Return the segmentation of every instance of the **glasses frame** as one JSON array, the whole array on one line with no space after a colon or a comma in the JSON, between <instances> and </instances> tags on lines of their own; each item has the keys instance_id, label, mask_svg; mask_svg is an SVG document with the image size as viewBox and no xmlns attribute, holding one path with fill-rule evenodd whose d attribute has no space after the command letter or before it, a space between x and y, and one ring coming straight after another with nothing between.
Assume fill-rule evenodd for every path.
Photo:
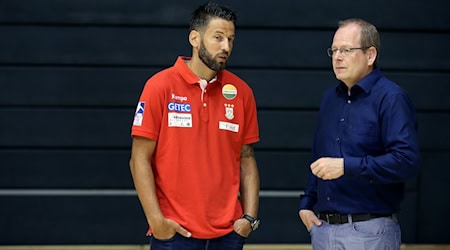
<instances>
[{"instance_id":1,"label":"glasses frame","mask_svg":"<svg viewBox=\"0 0 450 250\"><path fill-rule=\"evenodd\" d=\"M327 53L329 57L333 57L336 53L338 50L340 54L345 57L347 54L355 50L357 50L359 49L364 51L373 46L367 46L365 47L360 47L342 48L338 48L332 49L334 48L329 48L327 49Z\"/></svg>"}]
</instances>

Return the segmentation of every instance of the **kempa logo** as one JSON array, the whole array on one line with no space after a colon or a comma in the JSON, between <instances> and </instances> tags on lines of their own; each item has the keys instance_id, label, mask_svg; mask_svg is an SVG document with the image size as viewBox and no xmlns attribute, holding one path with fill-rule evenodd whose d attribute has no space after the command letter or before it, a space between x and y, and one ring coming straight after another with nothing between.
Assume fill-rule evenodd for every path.
<instances>
[{"instance_id":1,"label":"kempa logo","mask_svg":"<svg viewBox=\"0 0 450 250\"><path fill-rule=\"evenodd\" d=\"M187 97L185 96L178 96L172 93L172 99L180 101L187 101Z\"/></svg>"}]
</instances>

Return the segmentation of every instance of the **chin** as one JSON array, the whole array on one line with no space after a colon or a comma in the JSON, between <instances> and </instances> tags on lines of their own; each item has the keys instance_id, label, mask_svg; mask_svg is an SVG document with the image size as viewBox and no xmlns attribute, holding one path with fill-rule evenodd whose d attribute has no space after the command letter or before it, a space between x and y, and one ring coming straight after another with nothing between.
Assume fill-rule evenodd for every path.
<instances>
[{"instance_id":1,"label":"chin","mask_svg":"<svg viewBox=\"0 0 450 250\"><path fill-rule=\"evenodd\" d=\"M336 79L343 81L342 80L344 79L341 74L335 72L335 75Z\"/></svg>"}]
</instances>

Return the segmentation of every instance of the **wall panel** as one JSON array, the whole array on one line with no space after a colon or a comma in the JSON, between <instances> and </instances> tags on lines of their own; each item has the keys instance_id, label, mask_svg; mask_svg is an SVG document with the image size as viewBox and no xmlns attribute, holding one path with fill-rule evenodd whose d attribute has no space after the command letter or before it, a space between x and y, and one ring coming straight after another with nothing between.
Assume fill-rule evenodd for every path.
<instances>
[{"instance_id":1,"label":"wall panel","mask_svg":"<svg viewBox=\"0 0 450 250\"><path fill-rule=\"evenodd\" d=\"M350 0L342 0L338 2L325 0L307 1L286 0L282 1L269 1L256 5L237 0L218 0L234 9L238 13L240 26L244 28L260 27L269 28L330 28L334 29L338 20L359 15L375 23L380 29L431 30L444 31L449 29L450 23L446 15L449 3L442 1L429 2L418 0L410 0L407 7L404 1L398 0L390 1L388 8L383 8L387 3L383 0L375 0L368 2L357 2ZM39 23L59 25L64 24L131 25L185 26L195 5L205 2L198 0L191 1L167 0L163 2L155 1L123 0L72 0L61 1L55 0L47 0L43 3L30 0L4 0L0 9L0 22L9 23Z\"/></svg>"},{"instance_id":2,"label":"wall panel","mask_svg":"<svg viewBox=\"0 0 450 250\"><path fill-rule=\"evenodd\" d=\"M190 49L187 42L188 32L186 28L139 27L106 27L88 26L84 27L76 26L59 27L51 26L28 26L6 25L0 27L0 31L5 39L0 39L0 47L5 48L0 59L0 64L6 64L87 65L144 66L165 66L173 64L174 57L181 54L190 55ZM320 30L285 30L281 29L269 30L254 29L239 31L230 61L230 65L237 67L262 68L281 68L294 69L329 68L330 61L325 50L331 45L333 32ZM450 33L408 32L410 33L387 32L383 33L383 46L380 52L380 65L387 69L406 70L450 70L450 63L445 59L450 57L450 50L443 50L450 40ZM277 42L282 38L283 42ZM427 63L433 60L433 64Z\"/></svg>"},{"instance_id":3,"label":"wall panel","mask_svg":"<svg viewBox=\"0 0 450 250\"><path fill-rule=\"evenodd\" d=\"M0 150L0 188L9 189L32 189L36 188L43 189L109 189L129 190L134 189L128 164L130 157L130 150L68 149L64 150L52 149L21 149L19 150ZM257 150L257 160L260 173L262 190L287 190L294 191L303 190L306 179L310 156L310 152L296 151L283 151Z\"/></svg>"},{"instance_id":4,"label":"wall panel","mask_svg":"<svg viewBox=\"0 0 450 250\"><path fill-rule=\"evenodd\" d=\"M419 215L417 219L418 231L416 239L418 243L448 243L450 235L448 230L444 229L442 214L446 214L450 209L450 199L448 199L447 195L450 189L450 169L447 164L450 160L450 153L447 151L443 151L439 152L427 152L423 154L423 162L420 177L420 188L418 193L419 199L418 207Z\"/></svg>"},{"instance_id":5,"label":"wall panel","mask_svg":"<svg viewBox=\"0 0 450 250\"><path fill-rule=\"evenodd\" d=\"M98 106L109 107L134 107L146 80L163 67L144 67L140 68L124 67L81 67L0 67L0 81L5 83L0 94L0 105L9 106L79 106L92 107ZM320 98L324 90L336 83L330 64L330 69L316 70L260 69L254 69L232 68L231 70L245 80L252 87L259 109L308 109L317 110L320 102ZM415 72L401 71L385 71L384 74L405 89L410 96L418 110L439 110L446 111L450 110L450 99L446 96L450 88L450 73ZM172 64L177 59L174 55ZM424 88L429 89L425 95Z\"/></svg>"},{"instance_id":6,"label":"wall panel","mask_svg":"<svg viewBox=\"0 0 450 250\"><path fill-rule=\"evenodd\" d=\"M47 245L60 244L130 244L146 244L149 240L145 235L147 228L146 221L136 196L121 196L117 195L105 196L75 196L53 195L51 196L0 196L0 220L3 228L8 228L0 238L0 245L27 245L31 244L38 245L43 244ZM262 197L260 204L260 217L262 221L259 229L247 239L249 243L310 243L309 235L298 217L298 197ZM415 219L413 215L415 208L410 206L415 203L415 195L407 195L403 203L405 207L399 216L406 233L402 236L404 243L414 242Z\"/></svg>"},{"instance_id":7,"label":"wall panel","mask_svg":"<svg viewBox=\"0 0 450 250\"><path fill-rule=\"evenodd\" d=\"M79 244L106 244L148 243L145 236L147 228L146 221L136 196L60 196L0 196L0 221L2 230L0 241L0 245L26 245Z\"/></svg>"},{"instance_id":8,"label":"wall panel","mask_svg":"<svg viewBox=\"0 0 450 250\"><path fill-rule=\"evenodd\" d=\"M24 108L2 108L0 112L0 122L3 128L0 132L0 146L7 147L92 147L115 148L129 147L131 143L130 132L134 109L130 108L122 109L55 109L43 108L32 110ZM261 141L256 144L256 148L279 149L287 150L294 149L310 149L316 120L316 111L262 110L258 115ZM419 138L422 149L433 150L450 150L450 134L446 132L450 124L450 115L446 113L418 113L419 133Z\"/></svg>"}]
</instances>

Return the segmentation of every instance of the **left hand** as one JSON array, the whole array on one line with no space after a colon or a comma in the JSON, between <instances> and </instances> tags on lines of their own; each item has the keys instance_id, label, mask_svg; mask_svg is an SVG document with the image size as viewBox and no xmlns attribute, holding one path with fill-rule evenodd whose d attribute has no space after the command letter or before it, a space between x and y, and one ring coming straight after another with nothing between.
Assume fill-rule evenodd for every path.
<instances>
[{"instance_id":1,"label":"left hand","mask_svg":"<svg viewBox=\"0 0 450 250\"><path fill-rule=\"evenodd\" d=\"M319 178L325 180L331 180L336 179L344 175L344 159L342 158L338 158L322 157L317 160L311 164L310 168L311 168L313 174Z\"/></svg>"},{"instance_id":2,"label":"left hand","mask_svg":"<svg viewBox=\"0 0 450 250\"><path fill-rule=\"evenodd\" d=\"M234 229L235 232L241 236L247 238L250 234L252 232L252 228L249 221L245 219L241 218L239 218L239 219L235 221L233 225Z\"/></svg>"}]
</instances>

